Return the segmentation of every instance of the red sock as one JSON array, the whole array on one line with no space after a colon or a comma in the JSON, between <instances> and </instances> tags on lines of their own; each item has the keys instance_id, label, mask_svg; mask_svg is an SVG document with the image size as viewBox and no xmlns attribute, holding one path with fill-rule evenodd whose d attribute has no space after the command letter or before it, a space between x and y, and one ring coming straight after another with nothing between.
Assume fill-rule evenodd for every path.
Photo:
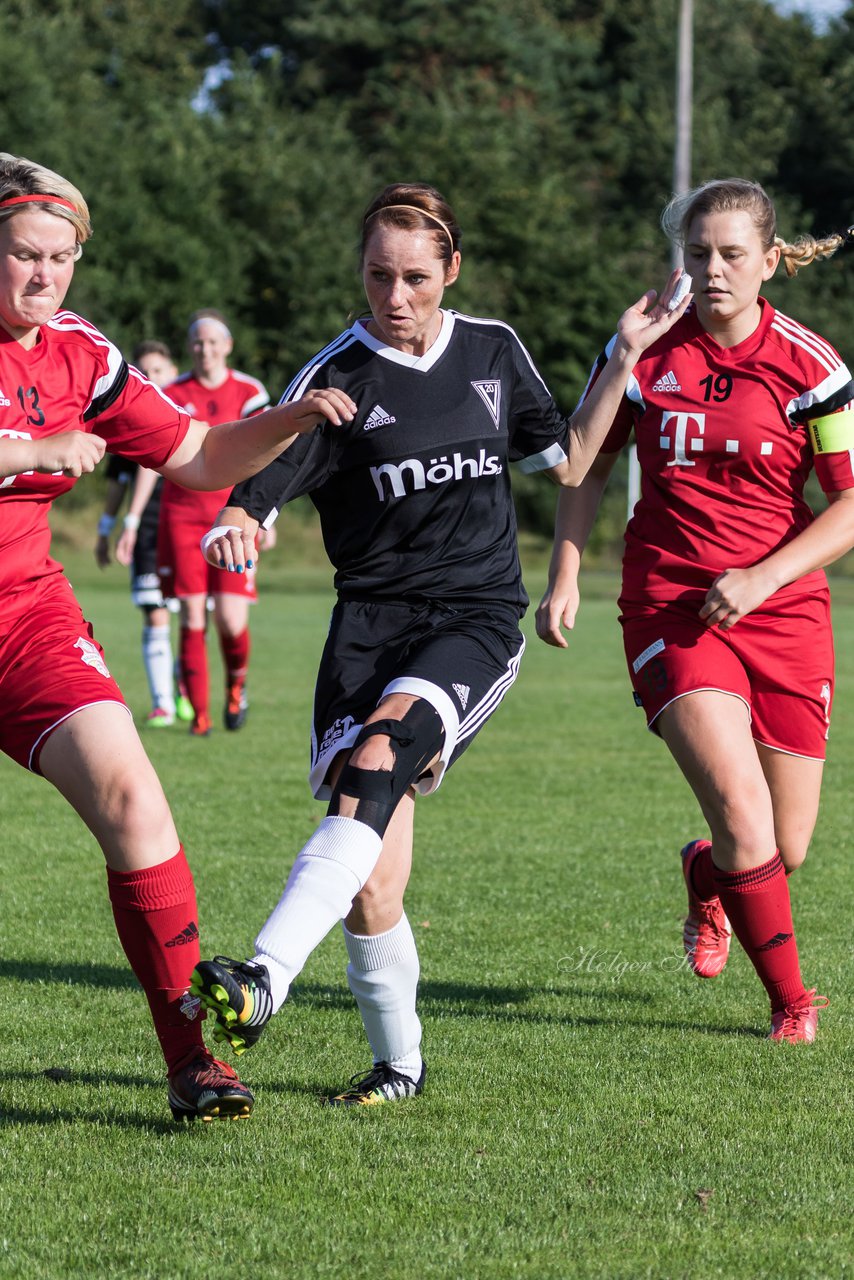
<instances>
[{"instance_id":1,"label":"red sock","mask_svg":"<svg viewBox=\"0 0 854 1280\"><path fill-rule=\"evenodd\" d=\"M226 684L230 685L236 682L245 680L247 672L250 652L250 633L247 626L240 635L228 635L220 633L220 644L226 671Z\"/></svg>"},{"instance_id":2,"label":"red sock","mask_svg":"<svg viewBox=\"0 0 854 1280\"><path fill-rule=\"evenodd\" d=\"M773 1012L779 1011L805 994L800 968L791 910L788 884L779 851L765 864L746 871L726 872L714 867L714 880L717 891L735 934L754 966L769 995Z\"/></svg>"},{"instance_id":3,"label":"red sock","mask_svg":"<svg viewBox=\"0 0 854 1280\"><path fill-rule=\"evenodd\" d=\"M180 634L180 659L182 675L187 689L187 696L192 706L197 719L209 716L208 664L205 631L192 629L182 626Z\"/></svg>"},{"instance_id":4,"label":"red sock","mask_svg":"<svg viewBox=\"0 0 854 1280\"><path fill-rule=\"evenodd\" d=\"M192 971L200 956L196 901L193 878L181 846L177 855L165 862L136 872L119 872L107 867L108 888L118 935L131 967L146 995L169 1075L204 1049L201 1025L203 1019L198 1000L187 995Z\"/></svg>"},{"instance_id":5,"label":"red sock","mask_svg":"<svg viewBox=\"0 0 854 1280\"><path fill-rule=\"evenodd\" d=\"M714 879L716 869L713 863L711 854L712 846L709 840L696 841L697 852L692 864L690 872L691 885L698 898L704 902L718 896L718 888Z\"/></svg>"}]
</instances>

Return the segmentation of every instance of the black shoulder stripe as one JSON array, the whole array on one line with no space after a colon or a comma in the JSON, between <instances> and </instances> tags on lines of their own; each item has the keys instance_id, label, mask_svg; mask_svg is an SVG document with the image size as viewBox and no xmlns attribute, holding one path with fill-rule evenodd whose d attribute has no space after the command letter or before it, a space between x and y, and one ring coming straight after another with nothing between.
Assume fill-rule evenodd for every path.
<instances>
[{"instance_id":1,"label":"black shoulder stripe","mask_svg":"<svg viewBox=\"0 0 854 1280\"><path fill-rule=\"evenodd\" d=\"M840 389L821 403L812 405L807 409L801 409L790 415L792 420L798 423L804 423L830 414L842 408L854 399L854 379L851 379Z\"/></svg>"},{"instance_id":2,"label":"black shoulder stripe","mask_svg":"<svg viewBox=\"0 0 854 1280\"><path fill-rule=\"evenodd\" d=\"M111 386L99 396L95 398L83 416L83 421L89 421L106 411L116 400L120 396L126 385L129 375L127 362L123 360L120 368Z\"/></svg>"}]
</instances>

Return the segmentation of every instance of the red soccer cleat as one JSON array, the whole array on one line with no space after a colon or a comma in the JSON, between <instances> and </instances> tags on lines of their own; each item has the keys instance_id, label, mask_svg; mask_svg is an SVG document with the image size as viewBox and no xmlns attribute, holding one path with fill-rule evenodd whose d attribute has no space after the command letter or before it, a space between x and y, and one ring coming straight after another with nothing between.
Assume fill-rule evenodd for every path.
<instances>
[{"instance_id":1,"label":"red soccer cleat","mask_svg":"<svg viewBox=\"0 0 854 1280\"><path fill-rule=\"evenodd\" d=\"M691 969L699 977L712 978L720 974L726 965L730 948L731 932L729 923L718 896L705 901L698 898L692 887L691 868L696 858L703 849L710 847L710 842L703 840L695 840L686 845L681 851L683 873L688 893L689 912L683 928L683 946Z\"/></svg>"},{"instance_id":2,"label":"red soccer cleat","mask_svg":"<svg viewBox=\"0 0 854 1280\"><path fill-rule=\"evenodd\" d=\"M254 1102L253 1094L240 1080L232 1067L216 1059L206 1051L169 1077L168 1101L175 1120L192 1120L199 1118L207 1122L217 1119L241 1119L250 1115Z\"/></svg>"},{"instance_id":3,"label":"red soccer cleat","mask_svg":"<svg viewBox=\"0 0 854 1280\"><path fill-rule=\"evenodd\" d=\"M772 1014L771 1030L768 1038L777 1041L787 1041L791 1043L804 1042L812 1043L816 1036L819 1010L829 1004L828 997L816 996L816 989L810 989L796 1003L787 1006L783 1009Z\"/></svg>"}]
</instances>

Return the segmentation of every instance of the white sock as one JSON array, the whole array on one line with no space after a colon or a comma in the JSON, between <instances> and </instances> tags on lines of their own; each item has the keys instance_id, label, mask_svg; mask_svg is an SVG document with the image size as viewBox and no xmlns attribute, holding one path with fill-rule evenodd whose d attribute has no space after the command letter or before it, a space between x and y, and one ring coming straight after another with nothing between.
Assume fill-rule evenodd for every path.
<instances>
[{"instance_id":1,"label":"white sock","mask_svg":"<svg viewBox=\"0 0 854 1280\"><path fill-rule=\"evenodd\" d=\"M421 1042L421 1025L416 1012L416 992L420 971L417 947L405 912L396 926L382 934L371 936L354 935L342 924L349 960L347 975L350 989L358 1004L375 1062L386 1061L396 1070L417 1082L422 1071Z\"/></svg>"},{"instance_id":2,"label":"white sock","mask_svg":"<svg viewBox=\"0 0 854 1280\"><path fill-rule=\"evenodd\" d=\"M382 848L382 839L372 828L354 819L336 815L325 817L297 857L280 900L257 936L255 962L268 968L275 1012L285 1000L291 983L302 969L311 953L337 922L349 913L353 900L372 872Z\"/></svg>"},{"instance_id":3,"label":"white sock","mask_svg":"<svg viewBox=\"0 0 854 1280\"><path fill-rule=\"evenodd\" d=\"M175 703L173 689L173 661L169 625L164 626L144 626L142 632L142 654L153 708L161 708L171 715L175 714Z\"/></svg>"}]
</instances>

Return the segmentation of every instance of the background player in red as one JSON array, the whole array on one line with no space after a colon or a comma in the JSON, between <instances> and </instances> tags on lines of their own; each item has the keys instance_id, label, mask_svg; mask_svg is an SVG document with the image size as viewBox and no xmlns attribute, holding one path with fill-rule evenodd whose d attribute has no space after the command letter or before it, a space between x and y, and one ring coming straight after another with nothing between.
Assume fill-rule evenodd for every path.
<instances>
[{"instance_id":1,"label":"background player in red","mask_svg":"<svg viewBox=\"0 0 854 1280\"><path fill-rule=\"evenodd\" d=\"M158 546L158 561L165 595L179 599L181 611L180 669L195 715L189 731L203 737L211 731L206 633L208 595L213 598L213 615L225 667L224 727L235 731L243 725L247 714L246 677L250 653L249 604L257 599L254 570L234 575L207 564L198 553L199 543L227 499L228 492L193 492L166 480L163 487ZM251 417L269 404L268 393L259 381L227 366L234 342L223 316L212 309L195 312L188 329L188 345L193 368L170 385L166 394L196 418L211 425Z\"/></svg>"},{"instance_id":2,"label":"background player in red","mask_svg":"<svg viewBox=\"0 0 854 1280\"><path fill-rule=\"evenodd\" d=\"M713 978L725 965L732 928L771 997L771 1038L797 1041L814 1039L820 1003L801 977L786 876L803 862L816 821L834 681L829 595L823 568L854 545L854 388L849 371L829 343L769 305L759 294L783 257L790 271L841 246L844 236L787 244L777 237L774 205L759 185L742 179L712 181L671 201L662 218L667 233L684 248L685 269L693 281L694 305L674 328L641 356L601 453L580 488L560 495L549 586L537 614L538 633L548 644L566 646L560 626L573 627L578 604L577 570L607 476L634 427L642 476L641 496L627 529L620 605L625 648L637 704L644 708L649 726L662 737L695 793L712 838L687 844L681 852L690 905L683 943L695 974ZM813 466L827 498L827 508L815 517L802 496ZM585 396L601 373L601 356Z\"/></svg>"},{"instance_id":3,"label":"background player in red","mask_svg":"<svg viewBox=\"0 0 854 1280\"><path fill-rule=\"evenodd\" d=\"M158 469L178 483L220 489L272 460L306 416L312 423L327 415L339 423L352 413L352 402L338 391L316 392L252 420L210 428L189 418L125 360L115 346L88 321L61 307L92 224L81 192L60 176L21 157L0 153L0 490L0 749L21 765L47 778L73 806L95 837L105 856L109 892L119 939L145 993L167 1065L170 1106L176 1118L246 1115L254 1100L230 1067L216 1061L203 1047L198 1004L187 992L199 946L194 884L166 799L116 684L59 564L50 557L50 503L98 464L107 446L127 458ZM94 1006L91 1021L93 1039L103 1032Z\"/></svg>"},{"instance_id":4,"label":"background player in red","mask_svg":"<svg viewBox=\"0 0 854 1280\"><path fill-rule=\"evenodd\" d=\"M255 1042L314 948L339 920L343 921L350 987L359 1007L373 1056L373 1067L332 1100L339 1105L372 1105L420 1094L425 1074L416 1004L419 958L403 902L411 867L415 793L430 794L494 711L515 679L524 646L518 622L528 603L522 583L508 470L511 460L528 472L544 472L559 484L577 484L605 433L642 347L672 326L685 307L670 313L648 293L622 317L619 339L595 392L571 423L561 414L520 340L507 324L442 310L443 293L459 276L461 232L452 209L437 191L422 184L394 184L377 195L362 222L361 270L371 314L335 338L291 383L284 400L329 382L345 390L359 408L350 426L300 437L254 484L238 487L212 536L208 554L230 567L252 559L256 531L273 523L284 500L308 492L318 509L338 595L316 683L310 783L317 797L330 800L328 814L298 855L279 903L259 933L253 960L245 964L222 957L200 963L193 984L237 1052Z\"/></svg>"},{"instance_id":5,"label":"background player in red","mask_svg":"<svg viewBox=\"0 0 854 1280\"><path fill-rule=\"evenodd\" d=\"M140 504L133 501L134 483L137 467L114 454L107 464L107 488L95 546L95 559L102 568L110 564L110 536L128 489L132 492L131 505L124 519L115 554L118 562L131 568L131 602L143 612L142 654L151 700L151 709L145 720L146 727L157 729L172 726L177 713L182 718L193 718L182 713L181 704L189 705L179 689L176 696L169 609L163 598L157 564L157 538L162 480L155 473L155 483L150 498ZM153 383L162 388L177 379L178 371L167 345L157 340L145 340L134 348L130 361Z\"/></svg>"}]
</instances>

